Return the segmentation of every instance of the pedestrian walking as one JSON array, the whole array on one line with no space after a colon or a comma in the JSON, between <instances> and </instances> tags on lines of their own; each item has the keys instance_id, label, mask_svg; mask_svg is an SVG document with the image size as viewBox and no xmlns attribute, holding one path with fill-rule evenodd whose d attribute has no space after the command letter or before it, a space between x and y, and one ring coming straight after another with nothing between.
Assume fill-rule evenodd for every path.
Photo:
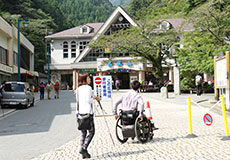
<instances>
[{"instance_id":1,"label":"pedestrian walking","mask_svg":"<svg viewBox=\"0 0 230 160\"><path fill-rule=\"evenodd\" d=\"M5 80L1 83L0 88L0 103L1 105L2 93L2 89L3 89L6 82L6 80Z\"/></svg>"},{"instance_id":2,"label":"pedestrian walking","mask_svg":"<svg viewBox=\"0 0 230 160\"><path fill-rule=\"evenodd\" d=\"M138 92L142 92L143 90L143 84L144 80L139 80L140 86L139 90L138 91Z\"/></svg>"},{"instance_id":3,"label":"pedestrian walking","mask_svg":"<svg viewBox=\"0 0 230 160\"><path fill-rule=\"evenodd\" d=\"M55 83L54 87L55 91L55 93L54 98L56 98L54 99L59 98L59 83L58 79Z\"/></svg>"},{"instance_id":4,"label":"pedestrian walking","mask_svg":"<svg viewBox=\"0 0 230 160\"><path fill-rule=\"evenodd\" d=\"M119 91L120 84L120 80L118 79L116 79L115 84L115 88L116 86L117 91Z\"/></svg>"},{"instance_id":5,"label":"pedestrian walking","mask_svg":"<svg viewBox=\"0 0 230 160\"><path fill-rule=\"evenodd\" d=\"M2 91L4 84L5 86L6 80L5 80L1 83L0 88L0 93Z\"/></svg>"},{"instance_id":6,"label":"pedestrian walking","mask_svg":"<svg viewBox=\"0 0 230 160\"><path fill-rule=\"evenodd\" d=\"M49 100L51 97L52 85L51 81L48 81L47 86L46 84L46 88L48 97Z\"/></svg>"},{"instance_id":7,"label":"pedestrian walking","mask_svg":"<svg viewBox=\"0 0 230 160\"><path fill-rule=\"evenodd\" d=\"M40 100L43 100L44 98L44 94L45 86L43 82L41 82L40 85Z\"/></svg>"},{"instance_id":8,"label":"pedestrian walking","mask_svg":"<svg viewBox=\"0 0 230 160\"><path fill-rule=\"evenodd\" d=\"M89 76L87 75L89 74L80 74L79 77L78 84L79 84L77 89L75 90L76 100L76 115L78 119L83 119L82 117L88 116L89 122L87 126L87 129L77 129L81 130L81 138L80 140L81 148L79 153L82 154L82 158L89 158L92 156L88 153L87 149L91 141L94 136L95 132L94 120L93 115L93 111L92 107L93 99L95 99L100 102L100 98L96 97L93 98L92 95L92 89L90 85L91 81ZM88 136L87 134L88 131Z\"/></svg>"},{"instance_id":9,"label":"pedestrian walking","mask_svg":"<svg viewBox=\"0 0 230 160\"><path fill-rule=\"evenodd\" d=\"M200 72L196 75L195 80L195 81L197 92L197 96L200 96L202 93L202 87L203 79Z\"/></svg>"}]
</instances>

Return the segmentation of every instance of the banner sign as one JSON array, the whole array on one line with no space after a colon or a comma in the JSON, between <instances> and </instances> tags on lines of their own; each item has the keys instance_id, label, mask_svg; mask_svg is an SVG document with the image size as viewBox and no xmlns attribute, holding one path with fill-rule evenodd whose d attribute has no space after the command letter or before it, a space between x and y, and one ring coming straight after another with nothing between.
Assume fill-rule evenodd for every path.
<instances>
[{"instance_id":1,"label":"banner sign","mask_svg":"<svg viewBox=\"0 0 230 160\"><path fill-rule=\"evenodd\" d=\"M96 73L96 69L82 69L81 68L80 73Z\"/></svg>"},{"instance_id":2,"label":"banner sign","mask_svg":"<svg viewBox=\"0 0 230 160\"><path fill-rule=\"evenodd\" d=\"M216 61L216 87L227 87L227 70L226 63L226 59L227 58Z\"/></svg>"},{"instance_id":3,"label":"banner sign","mask_svg":"<svg viewBox=\"0 0 230 160\"><path fill-rule=\"evenodd\" d=\"M103 101L112 100L112 77L110 76L95 76L93 77L94 91L94 96L96 96L100 98L102 102Z\"/></svg>"}]
</instances>

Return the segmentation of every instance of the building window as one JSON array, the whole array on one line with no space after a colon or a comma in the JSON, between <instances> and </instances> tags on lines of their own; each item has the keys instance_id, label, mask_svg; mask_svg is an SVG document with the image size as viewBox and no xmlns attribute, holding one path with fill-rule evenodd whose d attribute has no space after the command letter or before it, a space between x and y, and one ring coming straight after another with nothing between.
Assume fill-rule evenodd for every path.
<instances>
[{"instance_id":1,"label":"building window","mask_svg":"<svg viewBox=\"0 0 230 160\"><path fill-rule=\"evenodd\" d=\"M5 64L7 64L7 50L1 47L0 48L0 63Z\"/></svg>"},{"instance_id":2,"label":"building window","mask_svg":"<svg viewBox=\"0 0 230 160\"><path fill-rule=\"evenodd\" d=\"M66 42L63 42L63 58L68 58L68 42L64 41Z\"/></svg>"},{"instance_id":3,"label":"building window","mask_svg":"<svg viewBox=\"0 0 230 160\"><path fill-rule=\"evenodd\" d=\"M87 27L83 27L82 30L83 33L87 33Z\"/></svg>"},{"instance_id":4,"label":"building window","mask_svg":"<svg viewBox=\"0 0 230 160\"><path fill-rule=\"evenodd\" d=\"M80 53L85 49L89 42L90 41L81 41L79 47Z\"/></svg>"},{"instance_id":5,"label":"building window","mask_svg":"<svg viewBox=\"0 0 230 160\"><path fill-rule=\"evenodd\" d=\"M76 58L76 43L77 42L73 41L71 43L71 58Z\"/></svg>"},{"instance_id":6,"label":"building window","mask_svg":"<svg viewBox=\"0 0 230 160\"><path fill-rule=\"evenodd\" d=\"M15 65L19 64L17 63L18 61L17 53L15 52L13 52L13 64Z\"/></svg>"},{"instance_id":7,"label":"building window","mask_svg":"<svg viewBox=\"0 0 230 160\"><path fill-rule=\"evenodd\" d=\"M90 52L82 61L96 61L98 57L103 57L104 50L102 49L104 48L99 48L95 47L93 48L92 48ZM107 54L105 55L110 57L110 54Z\"/></svg>"}]
</instances>

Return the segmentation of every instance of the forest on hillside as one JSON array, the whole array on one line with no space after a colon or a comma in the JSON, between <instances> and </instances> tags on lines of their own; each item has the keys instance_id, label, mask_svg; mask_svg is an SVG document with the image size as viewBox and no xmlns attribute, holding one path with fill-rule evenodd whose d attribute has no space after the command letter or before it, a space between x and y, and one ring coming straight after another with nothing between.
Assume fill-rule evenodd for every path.
<instances>
[{"instance_id":1,"label":"forest on hillside","mask_svg":"<svg viewBox=\"0 0 230 160\"><path fill-rule=\"evenodd\" d=\"M21 31L32 43L35 47L35 70L40 72L44 72L43 66L47 63L47 60L45 52L45 36L50 33L53 33L87 23L98 22L103 22L106 20L113 10L113 7L109 0L16 0L0 0L0 15L9 22L17 26L17 21L19 18L28 19L29 24L28 28L21 27Z\"/></svg>"},{"instance_id":2,"label":"forest on hillside","mask_svg":"<svg viewBox=\"0 0 230 160\"><path fill-rule=\"evenodd\" d=\"M76 26L88 23L99 22L103 22L106 20L113 10L113 7L109 0L49 0L52 6L58 6L63 13L68 22L69 22L73 25L71 26Z\"/></svg>"}]
</instances>

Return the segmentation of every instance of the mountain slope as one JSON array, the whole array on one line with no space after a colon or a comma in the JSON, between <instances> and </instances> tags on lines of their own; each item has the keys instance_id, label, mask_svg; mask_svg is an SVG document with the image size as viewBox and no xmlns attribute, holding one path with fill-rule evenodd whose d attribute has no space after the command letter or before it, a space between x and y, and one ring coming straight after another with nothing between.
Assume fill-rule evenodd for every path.
<instances>
[{"instance_id":1,"label":"mountain slope","mask_svg":"<svg viewBox=\"0 0 230 160\"><path fill-rule=\"evenodd\" d=\"M109 0L48 0L52 3L58 3L58 6L63 13L67 20L69 22L73 25L71 26L76 26L87 23L98 22L103 22L106 20L113 10L113 7Z\"/></svg>"}]
</instances>

